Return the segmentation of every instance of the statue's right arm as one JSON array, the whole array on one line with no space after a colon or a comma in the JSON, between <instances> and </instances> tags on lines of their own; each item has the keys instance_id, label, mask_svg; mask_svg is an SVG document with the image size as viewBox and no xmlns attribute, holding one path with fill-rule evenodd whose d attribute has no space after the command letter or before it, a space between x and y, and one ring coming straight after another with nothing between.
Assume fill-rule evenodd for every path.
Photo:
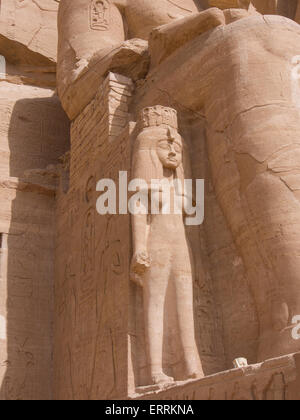
<instances>
[{"instance_id":1,"label":"statue's right arm","mask_svg":"<svg viewBox=\"0 0 300 420\"><path fill-rule=\"evenodd\" d=\"M148 251L147 246L148 232L147 215L142 214L131 215L132 219L132 228L133 250L133 255L131 267L131 279L139 285L143 287L143 278L146 271L150 266L151 261L150 260Z\"/></svg>"},{"instance_id":2,"label":"statue's right arm","mask_svg":"<svg viewBox=\"0 0 300 420\"><path fill-rule=\"evenodd\" d=\"M92 8L93 4L92 0L61 0L59 9L58 20L58 31L59 35L58 50L58 59L57 78L58 92L61 99L62 103L71 119L78 113L78 104L83 100L88 103L91 98L90 95L95 92L95 86L99 85L99 76L101 71L105 72L105 69L101 69L101 64L105 65L105 59L123 44L125 40L125 31L120 4L120 0L108 0L104 1L106 9L104 15L97 14L93 14ZM76 108L73 109L74 103Z\"/></svg>"},{"instance_id":3,"label":"statue's right arm","mask_svg":"<svg viewBox=\"0 0 300 420\"><path fill-rule=\"evenodd\" d=\"M136 253L147 252L148 227L147 220L147 215L145 214L132 214L131 219L132 217L132 222L133 244L133 251L134 255Z\"/></svg>"}]
</instances>

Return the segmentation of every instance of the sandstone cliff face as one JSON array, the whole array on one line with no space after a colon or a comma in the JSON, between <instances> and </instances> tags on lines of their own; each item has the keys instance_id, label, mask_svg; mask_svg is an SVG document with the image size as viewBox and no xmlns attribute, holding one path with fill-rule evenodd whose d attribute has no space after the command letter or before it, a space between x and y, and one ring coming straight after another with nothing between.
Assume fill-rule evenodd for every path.
<instances>
[{"instance_id":1,"label":"sandstone cliff face","mask_svg":"<svg viewBox=\"0 0 300 420\"><path fill-rule=\"evenodd\" d=\"M55 0L2 0L1 4L0 23L0 53L5 57L8 64L8 71L10 79L15 82L53 86L55 85L55 75L57 48L57 13L59 2Z\"/></svg>"},{"instance_id":2,"label":"sandstone cliff face","mask_svg":"<svg viewBox=\"0 0 300 420\"><path fill-rule=\"evenodd\" d=\"M58 160L68 150L69 122L55 93L57 50L57 16L59 0L0 0L0 75L0 400L33 399L52 399L52 347L53 295L55 232L55 173ZM217 366L216 371L230 366L232 359L241 353L248 355L250 362L254 360L256 342L249 347L249 337L257 334L257 324L252 306L245 298L246 280L241 262L236 252L228 230L224 229L225 219L212 192L207 200L209 208L213 210L208 216L207 228L207 266L212 267L210 275L216 280L217 298L225 303L221 309L217 307L218 321L224 318L222 311L226 304L232 313L223 324L224 346L229 349L225 363L207 358L206 364ZM57 289L55 319L60 328L57 332L59 349L57 360L64 365L65 370L57 368L57 394L69 399L74 398L69 370L72 366L76 372L75 380L81 375L87 378L93 367L87 366L85 347L77 356L82 363L79 369L72 359L66 338L66 330L73 332L73 305L67 306L68 299L73 299L73 284L75 274L70 269L73 257L80 278L81 262L77 245L81 239L81 235L89 232L85 217L89 216L90 200L83 201L79 190L85 191L85 178L76 181L69 197L60 190L58 203L59 221L57 255L60 255ZM300 0L252 0L260 13L285 15L300 23ZM95 306L86 299L86 289L97 287L92 282L81 285L82 306L79 319L86 348L90 350L90 329L99 321L94 310ZM104 229L101 224L93 235L98 239L98 251L104 260L117 264L113 279L120 275L118 263L114 261L115 254L113 240L125 229L124 225L115 233L108 224L106 241L101 242ZM239 289L236 307L243 307L244 330L241 344L235 342L235 330L241 326L240 314L231 307L232 293L231 287L223 288L228 278L232 278L232 289ZM101 345L106 340L119 340L124 326L116 323L111 339L110 323L112 310L109 302L104 308L105 340L99 340ZM110 67L117 71L124 67L131 45L127 42L115 57ZM117 171L125 161L118 150L100 171L103 178L112 167ZM103 356L99 351L99 358L95 357L98 372L108 372L108 363L112 365L111 372L113 377L114 355ZM86 149L78 149L78 155L73 154L72 159L90 175L91 169L88 164ZM135 50L130 59L136 72L136 62L146 49L143 43L134 40ZM195 167L197 175L209 178L208 159ZM64 232L74 232L74 252L70 258L65 251L69 238ZM204 141L200 143L197 138L199 149L196 154L197 162L206 154ZM218 336L202 351L208 353L212 347L221 347ZM216 0L215 3L237 5L240 0ZM123 302L118 290L109 289L108 293L116 297L116 301ZM142 60L136 79L147 69ZM87 135L85 141L94 146L94 139ZM232 267L224 270L228 260L233 261ZM99 381L99 389L106 387L101 377ZM99 175L99 164L95 162L95 174ZM235 396L236 381L233 377L232 388ZM72 227L75 223L81 225L82 231ZM207 320L207 331L211 331L212 327ZM118 128L111 124L111 133ZM208 5L208 1L202 0L203 7ZM120 94L114 92L112 101ZM83 147L78 135L78 146ZM268 377L268 388L273 386ZM77 336L71 337L76 345ZM114 122L119 123L120 119L114 117ZM116 314L114 319L124 319ZM217 228L219 237L216 245ZM128 231L123 235L128 239Z\"/></svg>"},{"instance_id":3,"label":"sandstone cliff face","mask_svg":"<svg viewBox=\"0 0 300 420\"><path fill-rule=\"evenodd\" d=\"M58 159L67 149L69 123L54 92L55 84L57 37L56 22L59 3L55 0L2 0L0 18L0 66L0 239L0 400L33 399L51 399L52 313L54 227L54 189L55 179L43 176L48 165L57 163Z\"/></svg>"},{"instance_id":4,"label":"sandstone cliff face","mask_svg":"<svg viewBox=\"0 0 300 420\"><path fill-rule=\"evenodd\" d=\"M35 53L40 55L39 59L41 63L49 61L55 63L57 46L56 17L59 3L55 0L29 0L21 1L3 0L1 3L1 11L0 28L2 39L1 47L9 54L8 41L4 42L4 38L13 42L19 44L20 49L15 51L11 51L13 60L20 62L26 62L32 64L32 57Z\"/></svg>"},{"instance_id":5,"label":"sandstone cliff face","mask_svg":"<svg viewBox=\"0 0 300 420\"><path fill-rule=\"evenodd\" d=\"M267 14L279 14L290 18L293 19L295 15L298 1L296 0L252 0L253 5L255 6L260 13Z\"/></svg>"}]
</instances>

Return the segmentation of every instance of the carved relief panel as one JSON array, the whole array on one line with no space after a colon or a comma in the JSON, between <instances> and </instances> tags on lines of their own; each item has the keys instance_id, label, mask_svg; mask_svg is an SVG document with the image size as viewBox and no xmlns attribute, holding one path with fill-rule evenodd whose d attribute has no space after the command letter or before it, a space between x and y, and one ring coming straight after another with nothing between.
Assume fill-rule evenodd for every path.
<instances>
[{"instance_id":1,"label":"carved relief panel","mask_svg":"<svg viewBox=\"0 0 300 420\"><path fill-rule=\"evenodd\" d=\"M97 30L99 31L103 31L107 30L109 26L110 10L110 6L109 1L105 0L93 0L91 1L90 10L90 23L91 29Z\"/></svg>"}]
</instances>

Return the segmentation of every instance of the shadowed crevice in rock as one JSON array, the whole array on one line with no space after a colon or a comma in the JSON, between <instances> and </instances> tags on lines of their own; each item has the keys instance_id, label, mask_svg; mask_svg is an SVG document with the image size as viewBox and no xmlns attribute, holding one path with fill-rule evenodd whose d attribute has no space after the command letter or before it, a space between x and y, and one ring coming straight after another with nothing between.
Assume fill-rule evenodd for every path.
<instances>
[{"instance_id":1,"label":"shadowed crevice in rock","mask_svg":"<svg viewBox=\"0 0 300 420\"><path fill-rule=\"evenodd\" d=\"M57 98L51 97L52 91L28 87L20 87L16 97L22 97L22 88L24 99L17 99L4 93L2 84L0 94L5 95L6 99L0 98L0 113L2 120L2 130L5 126L4 117L9 112L9 125L6 132L2 131L1 150L7 149L11 153L7 160L2 159L0 175L1 205L2 211L9 212L9 222L1 225L7 239L5 260L5 267L1 267L1 275L6 272L6 278L1 277L1 305L5 305L3 309L6 313L6 342L1 342L1 375L0 400L52 400L52 390L53 302L54 252L55 230L54 226L56 179L35 175L34 170L40 168L45 170L49 164L56 165L59 157L68 150L68 134L69 124ZM30 174L29 178L25 176L25 172Z\"/></svg>"}]
</instances>

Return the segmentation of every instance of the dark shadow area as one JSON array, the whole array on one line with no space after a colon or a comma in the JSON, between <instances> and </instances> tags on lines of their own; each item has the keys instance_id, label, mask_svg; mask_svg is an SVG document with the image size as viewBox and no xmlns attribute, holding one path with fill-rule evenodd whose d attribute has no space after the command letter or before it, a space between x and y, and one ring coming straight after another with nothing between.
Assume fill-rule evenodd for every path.
<instances>
[{"instance_id":1,"label":"dark shadow area","mask_svg":"<svg viewBox=\"0 0 300 420\"><path fill-rule=\"evenodd\" d=\"M6 335L6 360L1 362L6 369L5 375L1 377L0 400L46 400L52 398L52 342L54 263L55 217L55 178L50 182L46 175L33 178L32 170L40 169L44 170L49 165L57 165L61 156L69 150L69 122L60 105L58 98L54 96L23 99L10 102L11 113L8 131L8 148L10 153L6 185L1 184L1 207L7 209L7 230L3 233L7 239L6 261L2 261L6 266L6 278L2 278L4 285L6 282L6 312L7 316ZM33 95L42 96L43 92L33 87ZM9 112L0 102L0 113ZM31 175L26 178L23 173L31 170ZM1 141L7 142L4 136ZM29 86L23 91L28 92ZM23 87L19 87L21 93Z\"/></svg>"},{"instance_id":2,"label":"dark shadow area","mask_svg":"<svg viewBox=\"0 0 300 420\"><path fill-rule=\"evenodd\" d=\"M295 18L298 2L298 0L279 0L278 3L278 12L284 16L289 17L287 18L293 19Z\"/></svg>"}]
</instances>

